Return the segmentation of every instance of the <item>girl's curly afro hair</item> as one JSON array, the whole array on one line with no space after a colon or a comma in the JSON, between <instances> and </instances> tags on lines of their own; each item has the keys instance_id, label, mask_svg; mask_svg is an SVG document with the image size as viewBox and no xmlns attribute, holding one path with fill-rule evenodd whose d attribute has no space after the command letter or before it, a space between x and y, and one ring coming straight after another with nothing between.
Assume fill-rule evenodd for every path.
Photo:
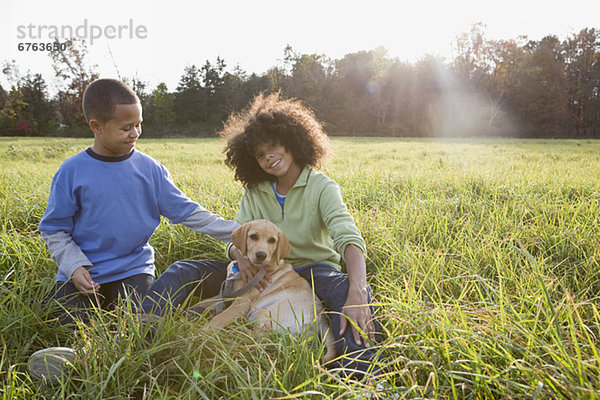
<instances>
[{"instance_id":1,"label":"girl's curly afro hair","mask_svg":"<svg viewBox=\"0 0 600 400\"><path fill-rule=\"evenodd\" d=\"M294 161L303 169L306 165L316 168L320 167L322 162L328 154L330 150L328 137L312 112L298 101L289 99L283 100L278 92L266 96L262 94L256 96L249 107L241 112L230 116L219 134L228 141L224 152L226 156L225 164L234 170L236 179L240 181L245 187L251 187L263 181L275 181L275 177L263 171L260 167L255 156L255 148L264 143L273 143L281 145L292 154Z\"/></svg>"}]
</instances>

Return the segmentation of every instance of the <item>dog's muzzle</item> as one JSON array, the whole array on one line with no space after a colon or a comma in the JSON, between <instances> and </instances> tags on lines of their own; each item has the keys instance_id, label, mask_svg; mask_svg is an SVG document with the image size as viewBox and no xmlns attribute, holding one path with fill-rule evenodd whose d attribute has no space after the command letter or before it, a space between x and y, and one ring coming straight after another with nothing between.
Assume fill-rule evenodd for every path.
<instances>
[{"instance_id":1,"label":"dog's muzzle","mask_svg":"<svg viewBox=\"0 0 600 400\"><path fill-rule=\"evenodd\" d=\"M257 261L261 262L265 260L267 256L267 253L263 251L259 251L255 253L255 257Z\"/></svg>"}]
</instances>

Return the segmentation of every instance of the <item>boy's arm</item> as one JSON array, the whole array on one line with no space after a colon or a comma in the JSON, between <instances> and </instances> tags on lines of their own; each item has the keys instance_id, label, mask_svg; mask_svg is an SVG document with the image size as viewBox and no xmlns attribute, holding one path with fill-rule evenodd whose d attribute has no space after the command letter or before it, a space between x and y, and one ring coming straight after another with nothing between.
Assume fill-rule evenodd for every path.
<instances>
[{"instance_id":1,"label":"boy's arm","mask_svg":"<svg viewBox=\"0 0 600 400\"><path fill-rule=\"evenodd\" d=\"M91 294L99 290L100 285L92 280L88 269L92 264L80 247L73 239L70 233L74 227L74 217L78 211L80 199L73 188L76 184L72 172L78 168L71 162L62 165L53 177L47 207L38 227L41 233L41 237L45 242L52 256L56 262L59 272L74 284L78 291L85 294Z\"/></svg>"},{"instance_id":2,"label":"boy's arm","mask_svg":"<svg viewBox=\"0 0 600 400\"><path fill-rule=\"evenodd\" d=\"M70 280L76 269L80 267L85 267L92 266L92 264L79 247L73 240L69 233L61 231L56 233L41 233L41 237L45 242L52 256L56 262L60 272Z\"/></svg>"},{"instance_id":3,"label":"boy's arm","mask_svg":"<svg viewBox=\"0 0 600 400\"><path fill-rule=\"evenodd\" d=\"M222 217L207 210L189 198L180 190L176 186L170 173L160 162L161 178L159 182L159 190L158 203L160 214L168 218L171 223L176 224L180 224L192 230L203 233L223 241L229 241L231 232L240 225L237 222L223 219Z\"/></svg>"},{"instance_id":4,"label":"boy's arm","mask_svg":"<svg viewBox=\"0 0 600 400\"><path fill-rule=\"evenodd\" d=\"M199 206L180 224L192 230L209 235L217 239L224 241L230 241L231 232L240 225L235 221L227 220L216 214L214 214L200 206Z\"/></svg>"}]
</instances>

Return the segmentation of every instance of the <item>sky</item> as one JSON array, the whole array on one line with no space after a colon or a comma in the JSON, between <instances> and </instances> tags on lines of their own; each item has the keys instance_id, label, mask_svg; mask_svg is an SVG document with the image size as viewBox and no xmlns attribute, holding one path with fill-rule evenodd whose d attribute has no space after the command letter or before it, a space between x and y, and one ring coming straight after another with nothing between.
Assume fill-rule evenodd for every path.
<instances>
[{"instance_id":1,"label":"sky","mask_svg":"<svg viewBox=\"0 0 600 400\"><path fill-rule=\"evenodd\" d=\"M452 58L452 44L459 34L469 31L474 23L483 22L487 39L512 39L524 34L535 41L551 33L563 40L586 27L600 29L600 0L594 0L504 0L500 2L477 0L429 1L355 0L210 0L185 1L177 0L112 0L92 1L0 0L3 10L0 14L0 63L15 59L21 73L42 73L51 93L57 88L49 56L43 51L18 51L19 45L52 41L52 34L61 36L61 29L71 29L88 40L88 63L97 65L101 77L127 78L138 77L152 88L164 81L170 91L174 91L185 67L191 65L202 66L207 59L213 64L218 56L225 60L229 71L237 64L248 73L260 74L281 63L286 45L303 54L323 54L336 60L347 54L382 46L386 48L390 57L396 57L403 61L415 62L427 54L437 55L448 59ZM10 87L5 75L0 73L0 85Z\"/></svg>"}]
</instances>

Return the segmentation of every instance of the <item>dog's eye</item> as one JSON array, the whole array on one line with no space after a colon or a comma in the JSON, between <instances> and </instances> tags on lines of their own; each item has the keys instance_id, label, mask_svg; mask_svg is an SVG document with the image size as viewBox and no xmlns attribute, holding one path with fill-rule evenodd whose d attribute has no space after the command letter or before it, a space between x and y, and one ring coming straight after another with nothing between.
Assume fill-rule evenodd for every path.
<instances>
[{"instance_id":1,"label":"dog's eye","mask_svg":"<svg viewBox=\"0 0 600 400\"><path fill-rule=\"evenodd\" d=\"M274 244L276 243L276 239L274 238L269 238L268 241L269 244Z\"/></svg>"},{"instance_id":2,"label":"dog's eye","mask_svg":"<svg viewBox=\"0 0 600 400\"><path fill-rule=\"evenodd\" d=\"M258 235L254 234L252 234L249 236L251 240L258 240Z\"/></svg>"}]
</instances>

